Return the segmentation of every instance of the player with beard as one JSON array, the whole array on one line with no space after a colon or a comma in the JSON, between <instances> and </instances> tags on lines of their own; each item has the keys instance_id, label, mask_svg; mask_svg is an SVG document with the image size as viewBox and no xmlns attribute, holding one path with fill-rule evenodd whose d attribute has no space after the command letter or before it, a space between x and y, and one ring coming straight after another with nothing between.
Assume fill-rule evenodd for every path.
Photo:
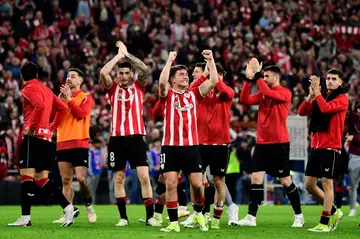
<instances>
[{"instance_id":1,"label":"player with beard","mask_svg":"<svg viewBox=\"0 0 360 239\"><path fill-rule=\"evenodd\" d=\"M108 169L114 171L115 195L120 216L120 220L116 226L127 226L129 222L126 211L125 176L125 172L126 162L129 160L131 168L136 168L141 186L141 190L144 203L146 210L146 224L152 226L161 226L153 217L154 211L154 202L148 167L146 151L146 145L143 138L146 134L143 118L143 102L148 74L147 66L139 59L127 52L126 46L119 40L116 45L119 49L117 55L102 68L100 73L101 77L100 81L109 95L112 109L112 120L109 147ZM112 80L110 73L117 63L116 79ZM138 70L137 80L134 79L134 73L133 68Z\"/></svg>"},{"instance_id":2,"label":"player with beard","mask_svg":"<svg viewBox=\"0 0 360 239\"><path fill-rule=\"evenodd\" d=\"M90 94L83 92L80 88L85 76L83 72L77 68L70 68L67 75L66 84L60 87L60 99L66 103L68 110L65 118L60 125L57 131L57 160L63 184L63 192L69 202L73 202L74 193L73 184L73 178L74 170L77 179L80 185L80 190L88 217L88 221L95 224L97 217L92 206L92 200L89 182L86 177L88 169L89 147L89 141L90 137L89 132L90 125L91 111L94 105L94 101ZM60 218L52 223L64 223L64 215Z\"/></svg>"},{"instance_id":3,"label":"player with beard","mask_svg":"<svg viewBox=\"0 0 360 239\"><path fill-rule=\"evenodd\" d=\"M305 221L301 209L299 191L291 179L290 174L290 140L286 122L290 110L291 100L291 93L289 89L280 86L281 70L278 66L274 65L264 68L264 77L260 72L262 67L256 58L252 58L246 68L246 76L248 80L244 85L240 97L240 102L249 105L259 104L259 109L256 133L256 144L251 163L252 174L251 175L251 184L250 200L248 208L248 215L238 223L242 226L256 226L256 214L263 198L263 187L264 177L266 173L274 177L278 177L286 192L295 214L295 219L292 227L303 227ZM250 96L251 85L251 81L256 82L260 92Z\"/></svg>"},{"instance_id":4,"label":"player with beard","mask_svg":"<svg viewBox=\"0 0 360 239\"><path fill-rule=\"evenodd\" d=\"M21 77L24 82L22 92L22 104L24 112L24 136L20 148L20 166L21 198L21 209L22 215L16 222L7 224L10 226L20 226L27 227L32 225L30 212L37 186L42 193L48 197L53 196L59 204L64 209L64 220L63 227L71 226L74 222L74 218L79 215L79 210L70 203L63 194L60 188L56 185L54 181L47 178L55 160L55 145L51 142L53 134L66 115L67 109L60 99L54 95L52 91L41 83L38 79L38 67L34 63L28 62L21 67ZM55 112L55 118L50 125L50 116L53 109Z\"/></svg>"}]
</instances>

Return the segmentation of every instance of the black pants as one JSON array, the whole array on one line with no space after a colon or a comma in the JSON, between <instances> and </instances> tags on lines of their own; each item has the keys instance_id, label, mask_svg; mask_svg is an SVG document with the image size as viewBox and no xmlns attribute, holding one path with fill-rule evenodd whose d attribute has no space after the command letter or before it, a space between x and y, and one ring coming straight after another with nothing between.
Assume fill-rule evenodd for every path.
<instances>
[{"instance_id":1,"label":"black pants","mask_svg":"<svg viewBox=\"0 0 360 239\"><path fill-rule=\"evenodd\" d=\"M237 189L236 191L237 183L237 182L240 176L241 175L237 173L233 173L231 174L227 174L225 178L226 184L226 185L228 188L228 189L233 201L235 202L236 201Z\"/></svg>"}]
</instances>

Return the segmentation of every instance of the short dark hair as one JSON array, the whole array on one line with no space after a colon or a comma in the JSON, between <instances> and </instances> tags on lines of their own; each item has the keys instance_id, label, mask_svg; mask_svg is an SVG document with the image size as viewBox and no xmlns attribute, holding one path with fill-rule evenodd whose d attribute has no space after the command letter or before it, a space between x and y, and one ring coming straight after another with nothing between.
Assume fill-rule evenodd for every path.
<instances>
[{"instance_id":1,"label":"short dark hair","mask_svg":"<svg viewBox=\"0 0 360 239\"><path fill-rule=\"evenodd\" d=\"M205 69L206 63L202 62L198 62L200 63L196 63L195 66L196 67L202 68L203 72Z\"/></svg>"},{"instance_id":2,"label":"short dark hair","mask_svg":"<svg viewBox=\"0 0 360 239\"><path fill-rule=\"evenodd\" d=\"M169 78L173 77L174 75L175 77L176 72L180 70L184 70L188 71L188 68L184 65L174 65L176 66L172 66L170 70L170 73Z\"/></svg>"},{"instance_id":3,"label":"short dark hair","mask_svg":"<svg viewBox=\"0 0 360 239\"><path fill-rule=\"evenodd\" d=\"M270 71L274 73L279 75L280 77L281 75L281 70L279 66L275 65L272 65L268 66L263 69L265 73L265 71Z\"/></svg>"},{"instance_id":4,"label":"short dark hair","mask_svg":"<svg viewBox=\"0 0 360 239\"><path fill-rule=\"evenodd\" d=\"M71 68L67 71L70 72L76 72L78 75L79 76L84 79L85 77L85 75L83 71L82 71L78 68Z\"/></svg>"},{"instance_id":5,"label":"short dark hair","mask_svg":"<svg viewBox=\"0 0 360 239\"><path fill-rule=\"evenodd\" d=\"M225 71L223 67L220 63L216 63L216 65L217 73L221 75L221 76L225 75Z\"/></svg>"},{"instance_id":6,"label":"short dark hair","mask_svg":"<svg viewBox=\"0 0 360 239\"><path fill-rule=\"evenodd\" d=\"M21 68L21 77L24 81L28 81L34 79L36 79L38 76L38 66L34 63L30 62L26 62Z\"/></svg>"},{"instance_id":7,"label":"short dark hair","mask_svg":"<svg viewBox=\"0 0 360 239\"><path fill-rule=\"evenodd\" d=\"M342 71L335 68L330 69L327 73L328 74L332 74L337 75L341 80L344 74Z\"/></svg>"},{"instance_id":8,"label":"short dark hair","mask_svg":"<svg viewBox=\"0 0 360 239\"><path fill-rule=\"evenodd\" d=\"M132 72L132 66L130 62L125 61L123 62L122 62L117 65L118 67L118 69L123 68L129 68Z\"/></svg>"}]
</instances>

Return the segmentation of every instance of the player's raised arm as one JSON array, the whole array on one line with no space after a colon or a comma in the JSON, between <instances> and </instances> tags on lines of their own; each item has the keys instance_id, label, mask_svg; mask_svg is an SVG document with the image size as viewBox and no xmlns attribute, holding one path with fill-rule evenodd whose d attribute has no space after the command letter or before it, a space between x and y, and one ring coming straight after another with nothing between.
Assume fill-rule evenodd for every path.
<instances>
[{"instance_id":1,"label":"player's raised arm","mask_svg":"<svg viewBox=\"0 0 360 239\"><path fill-rule=\"evenodd\" d=\"M311 87L314 93L315 97L315 99L318 105L321 112L324 113L334 113L346 110L348 109L349 101L345 94L339 96L333 100L329 101L331 102L326 102L326 101L321 94L321 87L319 86L320 82L320 78L315 76L311 79Z\"/></svg>"},{"instance_id":2,"label":"player's raised arm","mask_svg":"<svg viewBox=\"0 0 360 239\"><path fill-rule=\"evenodd\" d=\"M257 94L250 95L251 87L251 83L247 81L246 81L243 86L243 88L240 95L240 103L251 105L259 104L261 95L260 93L255 93ZM246 75L247 79L251 79L254 77L254 73L249 62L246 67Z\"/></svg>"},{"instance_id":3,"label":"player's raised arm","mask_svg":"<svg viewBox=\"0 0 360 239\"><path fill-rule=\"evenodd\" d=\"M149 74L148 68L146 64L138 58L134 56L128 52L126 47L124 43L120 41L119 40L116 44L116 45L125 57L131 64L135 69L139 71L137 79L141 85L145 85Z\"/></svg>"},{"instance_id":4,"label":"player's raised arm","mask_svg":"<svg viewBox=\"0 0 360 239\"><path fill-rule=\"evenodd\" d=\"M159 84L159 93L160 97L166 97L168 93L170 86L168 82L170 73L171 66L174 61L175 61L177 54L177 53L173 51L169 53L169 56L167 61L160 75Z\"/></svg>"},{"instance_id":5,"label":"player's raised arm","mask_svg":"<svg viewBox=\"0 0 360 239\"><path fill-rule=\"evenodd\" d=\"M274 65L269 66L264 69L264 76L261 75L262 63L260 65L256 58L252 58L249 64L254 74L252 78L257 84L262 95L268 98L281 102L291 102L291 92L286 89L280 90L273 88L280 84L281 74L281 70L278 66Z\"/></svg>"},{"instance_id":6,"label":"player's raised arm","mask_svg":"<svg viewBox=\"0 0 360 239\"><path fill-rule=\"evenodd\" d=\"M107 89L111 88L113 83L111 78L110 75L109 75L112 70L116 64L124 58L124 56L122 53L120 48L119 47L118 54L114 57L101 69L100 74L100 83Z\"/></svg>"},{"instance_id":7,"label":"player's raised arm","mask_svg":"<svg viewBox=\"0 0 360 239\"><path fill-rule=\"evenodd\" d=\"M304 100L299 107L298 112L300 116L306 116L310 114L312 110L314 101L312 100L315 98L314 91L313 92L311 85L309 88L309 94ZM315 76L310 76L310 81L313 77Z\"/></svg>"},{"instance_id":8,"label":"player's raised arm","mask_svg":"<svg viewBox=\"0 0 360 239\"><path fill-rule=\"evenodd\" d=\"M210 76L209 80L206 81L199 86L199 91L202 96L205 96L214 88L218 81L218 75L215 63L212 52L211 50L204 50L202 53L202 54L207 62L208 68L209 68Z\"/></svg>"}]
</instances>

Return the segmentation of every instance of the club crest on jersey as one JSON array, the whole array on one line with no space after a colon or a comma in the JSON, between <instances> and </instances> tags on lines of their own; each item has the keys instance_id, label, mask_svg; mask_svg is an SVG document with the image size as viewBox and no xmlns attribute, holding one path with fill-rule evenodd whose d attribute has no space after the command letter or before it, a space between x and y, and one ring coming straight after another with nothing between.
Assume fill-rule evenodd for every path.
<instances>
[{"instance_id":1,"label":"club crest on jersey","mask_svg":"<svg viewBox=\"0 0 360 239\"><path fill-rule=\"evenodd\" d=\"M177 101L174 102L174 107L179 111L185 111L189 110L194 107L193 104L187 104L183 106L180 106L179 102Z\"/></svg>"},{"instance_id":2,"label":"club crest on jersey","mask_svg":"<svg viewBox=\"0 0 360 239\"><path fill-rule=\"evenodd\" d=\"M132 101L134 98L134 94L132 94L128 97L130 98L123 97L122 94L119 94L118 100L125 101Z\"/></svg>"},{"instance_id":3,"label":"club crest on jersey","mask_svg":"<svg viewBox=\"0 0 360 239\"><path fill-rule=\"evenodd\" d=\"M190 96L191 96L189 92L187 92L183 95L185 96L183 97L190 98Z\"/></svg>"}]
</instances>

